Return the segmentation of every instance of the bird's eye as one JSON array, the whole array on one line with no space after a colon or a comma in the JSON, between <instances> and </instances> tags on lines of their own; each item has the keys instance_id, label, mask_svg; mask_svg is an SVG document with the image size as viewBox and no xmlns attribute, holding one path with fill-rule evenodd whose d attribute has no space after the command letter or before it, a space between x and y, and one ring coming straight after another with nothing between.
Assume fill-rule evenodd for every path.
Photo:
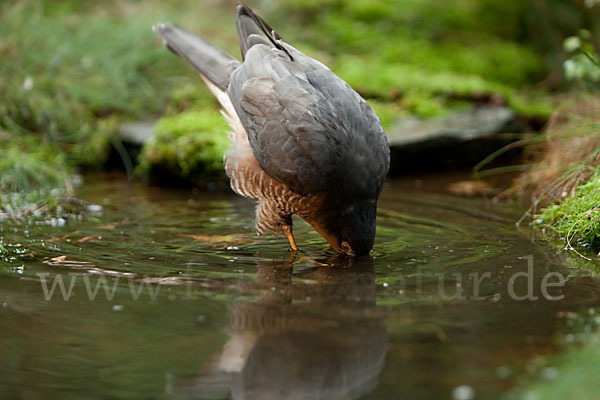
<instances>
[{"instance_id":1,"label":"bird's eye","mask_svg":"<svg viewBox=\"0 0 600 400\"><path fill-rule=\"evenodd\" d=\"M343 252L350 255L354 255L354 252L348 242L344 241L340 245Z\"/></svg>"}]
</instances>

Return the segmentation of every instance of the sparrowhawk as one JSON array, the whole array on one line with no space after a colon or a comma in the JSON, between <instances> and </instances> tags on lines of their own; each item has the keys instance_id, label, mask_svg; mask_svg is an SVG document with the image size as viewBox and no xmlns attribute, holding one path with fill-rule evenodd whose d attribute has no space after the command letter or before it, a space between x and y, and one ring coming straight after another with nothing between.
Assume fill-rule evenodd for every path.
<instances>
[{"instance_id":1,"label":"sparrowhawk","mask_svg":"<svg viewBox=\"0 0 600 400\"><path fill-rule=\"evenodd\" d=\"M234 191L243 196L257 199L256 228L258 235L267 232L286 235L293 250L297 248L292 232L292 214L303 218L339 252L357 256L368 254L374 245L377 201L389 166L389 147L379 117L361 96L323 64L307 56L287 43L265 22L244 4L237 8L237 27L243 63L195 35L171 24L159 24L154 27L169 48L194 66L223 107L223 114L231 127L230 137L232 144L225 156L225 168Z\"/></svg>"}]
</instances>

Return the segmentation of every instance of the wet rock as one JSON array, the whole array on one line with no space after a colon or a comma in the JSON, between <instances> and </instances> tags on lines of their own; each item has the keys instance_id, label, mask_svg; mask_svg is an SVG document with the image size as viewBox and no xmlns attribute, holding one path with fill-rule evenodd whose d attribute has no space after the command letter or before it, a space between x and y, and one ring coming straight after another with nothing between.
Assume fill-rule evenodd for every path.
<instances>
[{"instance_id":1,"label":"wet rock","mask_svg":"<svg viewBox=\"0 0 600 400\"><path fill-rule=\"evenodd\" d=\"M122 124L119 128L119 134L112 144L112 148L105 166L108 170L113 169L126 170L131 173L130 169L139 163L138 159L144 144L148 142L154 135L154 130L156 125L156 121L137 121Z\"/></svg>"},{"instance_id":2,"label":"wet rock","mask_svg":"<svg viewBox=\"0 0 600 400\"><path fill-rule=\"evenodd\" d=\"M141 147L153 136L154 132L154 128L156 124L156 121L139 121L135 122L125 123L120 126L119 131L120 137L122 142L129 145Z\"/></svg>"},{"instance_id":3,"label":"wet rock","mask_svg":"<svg viewBox=\"0 0 600 400\"><path fill-rule=\"evenodd\" d=\"M494 188L488 183L484 181L465 180L461 181L455 182L447 186L447 190L454 195L470 197L485 195L493 195L499 193L501 189Z\"/></svg>"},{"instance_id":4,"label":"wet rock","mask_svg":"<svg viewBox=\"0 0 600 400\"><path fill-rule=\"evenodd\" d=\"M387 133L391 151L391 164L390 173L396 175L407 171L430 170L467 167L473 166L493 152L516 139L500 133L515 133L519 131L515 112L509 108L498 106L483 106L464 111L456 112L448 115L425 120L414 117L401 118Z\"/></svg>"}]
</instances>

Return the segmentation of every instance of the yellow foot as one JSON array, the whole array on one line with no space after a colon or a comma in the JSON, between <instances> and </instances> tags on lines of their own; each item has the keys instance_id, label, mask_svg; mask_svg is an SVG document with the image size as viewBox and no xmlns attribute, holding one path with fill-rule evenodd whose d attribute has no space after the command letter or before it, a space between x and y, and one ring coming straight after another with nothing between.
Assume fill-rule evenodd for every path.
<instances>
[{"instance_id":1,"label":"yellow foot","mask_svg":"<svg viewBox=\"0 0 600 400\"><path fill-rule=\"evenodd\" d=\"M295 239L294 239L292 231L292 227L288 225L287 224L284 228L284 232L286 236L289 241L291 247L291 251L293 252L297 252L298 250Z\"/></svg>"}]
</instances>

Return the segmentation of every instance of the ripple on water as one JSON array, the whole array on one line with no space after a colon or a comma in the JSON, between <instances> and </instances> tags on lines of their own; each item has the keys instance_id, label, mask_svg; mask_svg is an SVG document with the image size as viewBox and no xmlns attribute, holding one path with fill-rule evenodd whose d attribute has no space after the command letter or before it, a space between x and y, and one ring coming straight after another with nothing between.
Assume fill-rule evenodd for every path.
<instances>
[{"instance_id":1,"label":"ripple on water","mask_svg":"<svg viewBox=\"0 0 600 400\"><path fill-rule=\"evenodd\" d=\"M594 277L570 277L565 287L551 293L566 295L563 301L546 301L540 293L540 282L548 272L568 273L557 259L529 240L527 231L517 231L512 224L520 215L510 207L492 206L483 200L458 198L438 193L406 189L407 185L391 182L386 186L379 203L377 240L372 257L356 260L334 254L308 225L299 220L294 229L302 251L293 258L285 238L258 237L253 234L253 202L231 195L150 188L117 179L101 179L87 183L78 196L102 206L102 213L76 220L66 219L64 226L11 227L2 221L3 257L27 250L0 267L0 397L23 397L27 394L48 397L84 397L263 398L313 397L317 392L321 398L396 398L403 393L415 398L495 398L513 385L521 364L535 355L556 351L551 336L560 324L557 314L600 303L600 290ZM531 281L538 301L517 301L509 297L508 286L513 273L529 273L527 257L532 255ZM523 277L516 281L514 291L526 295L529 282ZM52 297L45 299L59 276L64 285L56 284ZM40 273L46 281L46 292L40 281Z\"/></svg>"}]
</instances>

